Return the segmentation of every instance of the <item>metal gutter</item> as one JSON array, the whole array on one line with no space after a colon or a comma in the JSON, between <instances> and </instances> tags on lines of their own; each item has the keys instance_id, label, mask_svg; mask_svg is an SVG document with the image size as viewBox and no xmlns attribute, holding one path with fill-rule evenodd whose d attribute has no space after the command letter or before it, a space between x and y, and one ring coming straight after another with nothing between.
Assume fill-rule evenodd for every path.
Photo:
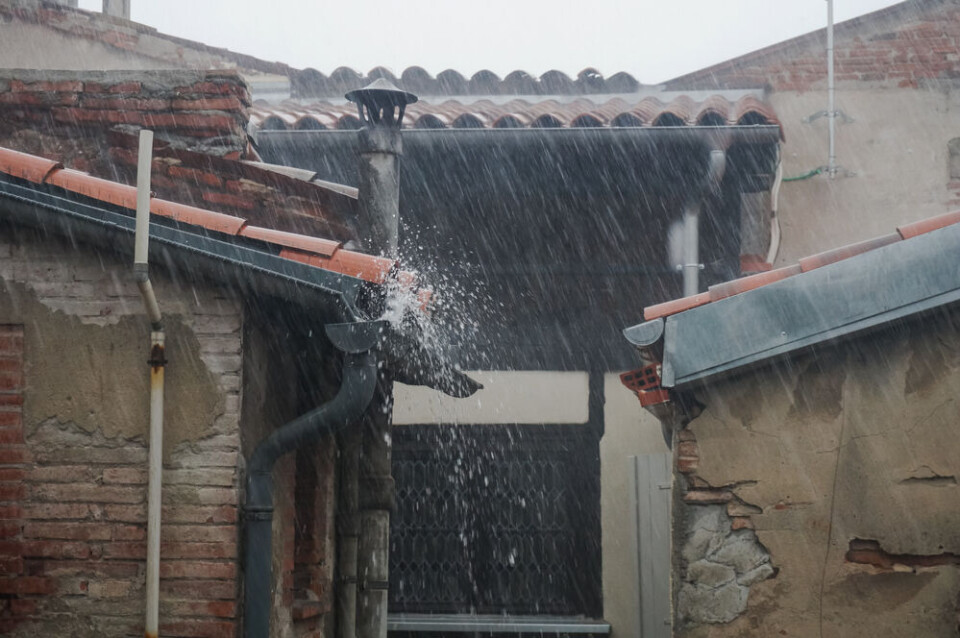
<instances>
[{"instance_id":1,"label":"metal gutter","mask_svg":"<svg viewBox=\"0 0 960 638\"><path fill-rule=\"evenodd\" d=\"M305 289L334 297L340 304L342 318L348 320L365 318L357 306L357 299L364 284L363 280L290 260L255 247L258 241L235 242L225 241L214 233L183 229L181 223L153 218L150 223L151 257L174 269L178 267L167 252L171 249L187 252L205 264L207 272L222 280L228 273L233 283L295 298L303 295ZM69 198L49 192L49 187L25 186L6 176L0 174L0 201L10 202L0 213L0 218L6 218L45 230L57 229L70 238L84 238L102 244L107 239L133 242L136 223L135 217L118 212L107 204L91 205L78 198ZM223 265L238 268L242 274L223 272Z\"/></svg>"},{"instance_id":2,"label":"metal gutter","mask_svg":"<svg viewBox=\"0 0 960 638\"><path fill-rule=\"evenodd\" d=\"M424 633L448 633L519 634L540 635L549 634L572 635L608 635L611 630L610 624L602 620L594 620L572 617L538 616L504 616L482 615L432 614L391 614L388 618L387 626L389 631Z\"/></svg>"},{"instance_id":3,"label":"metal gutter","mask_svg":"<svg viewBox=\"0 0 960 638\"><path fill-rule=\"evenodd\" d=\"M776 282L668 317L664 326L663 386L679 389L823 343L849 336L946 305L960 301L960 262L953 257L960 254L960 225L953 225L892 244Z\"/></svg>"}]
</instances>

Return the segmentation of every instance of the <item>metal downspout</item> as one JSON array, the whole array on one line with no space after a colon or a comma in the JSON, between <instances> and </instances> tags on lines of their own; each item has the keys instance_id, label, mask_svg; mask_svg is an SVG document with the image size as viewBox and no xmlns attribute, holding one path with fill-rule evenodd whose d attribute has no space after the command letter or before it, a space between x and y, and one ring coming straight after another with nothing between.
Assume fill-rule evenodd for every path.
<instances>
[{"instance_id":1,"label":"metal downspout","mask_svg":"<svg viewBox=\"0 0 960 638\"><path fill-rule=\"evenodd\" d=\"M297 418L276 430L259 444L252 455L248 466L246 500L244 505L245 531L244 563L245 567L244 598L245 611L244 634L245 638L268 638L270 631L272 569L273 467L280 457L302 446L316 443L322 436L336 432L357 421L369 406L376 387L378 362L373 350L383 330L382 322L327 325L326 331L334 345L344 353L342 382L337 396L322 406Z\"/></svg>"},{"instance_id":2,"label":"metal downspout","mask_svg":"<svg viewBox=\"0 0 960 638\"><path fill-rule=\"evenodd\" d=\"M699 256L699 219L703 201L706 196L717 192L725 172L726 162L726 151L719 149L712 149L709 156L709 164L702 188L698 189L688 200L684 207L683 216L683 262L681 266L683 275L683 297L699 294L699 271L703 268Z\"/></svg>"},{"instance_id":3,"label":"metal downspout","mask_svg":"<svg viewBox=\"0 0 960 638\"><path fill-rule=\"evenodd\" d=\"M151 324L150 349L150 410L148 460L147 530L145 632L145 638L156 638L159 634L159 577L162 477L162 452L164 408L165 335L162 325L162 317L149 276L148 254L149 242L150 191L153 135L152 131L141 130L139 137L137 181L134 276Z\"/></svg>"}]
</instances>

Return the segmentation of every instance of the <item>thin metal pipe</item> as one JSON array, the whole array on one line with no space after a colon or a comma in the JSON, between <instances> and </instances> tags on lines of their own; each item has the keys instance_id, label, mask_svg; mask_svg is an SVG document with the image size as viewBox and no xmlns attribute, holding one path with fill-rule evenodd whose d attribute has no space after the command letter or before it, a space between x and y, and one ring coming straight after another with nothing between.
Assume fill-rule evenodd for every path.
<instances>
[{"instance_id":1,"label":"thin metal pipe","mask_svg":"<svg viewBox=\"0 0 960 638\"><path fill-rule=\"evenodd\" d=\"M146 615L145 638L156 638L159 634L159 575L161 519L162 473L162 461L164 406L165 336L162 330L151 331L151 357L148 363L151 365L150 417L148 475L148 498L146 589Z\"/></svg>"},{"instance_id":2,"label":"thin metal pipe","mask_svg":"<svg viewBox=\"0 0 960 638\"><path fill-rule=\"evenodd\" d=\"M726 161L726 154L724 150L714 149L710 151L707 171L702 187L688 199L684 206L683 215L683 262L682 266L683 282L683 296L691 296L699 293L699 272L704 266L700 263L699 248L699 220L703 199L711 193L715 194L719 192L720 184L725 173Z\"/></svg>"},{"instance_id":3,"label":"thin metal pipe","mask_svg":"<svg viewBox=\"0 0 960 638\"><path fill-rule=\"evenodd\" d=\"M148 250L149 234L148 230L150 209L151 172L153 137L153 132L145 129L140 131L139 140L137 178L136 219L134 264L148 264Z\"/></svg>"},{"instance_id":4,"label":"thin metal pipe","mask_svg":"<svg viewBox=\"0 0 960 638\"><path fill-rule=\"evenodd\" d=\"M834 29L833 0L827 0L828 14L827 37L828 107L827 116L828 120L829 140L828 173L832 179L837 172L835 140L835 126L837 114L835 104L834 50Z\"/></svg>"},{"instance_id":5,"label":"thin metal pipe","mask_svg":"<svg viewBox=\"0 0 960 638\"><path fill-rule=\"evenodd\" d=\"M162 318L149 276L148 265L149 239L150 191L153 135L152 130L141 130L139 138L137 184L134 268L134 275L152 326L150 346L150 407L148 463L147 528L145 638L156 638L159 633L159 574L162 482L162 451L164 412L165 335L162 326Z\"/></svg>"}]
</instances>

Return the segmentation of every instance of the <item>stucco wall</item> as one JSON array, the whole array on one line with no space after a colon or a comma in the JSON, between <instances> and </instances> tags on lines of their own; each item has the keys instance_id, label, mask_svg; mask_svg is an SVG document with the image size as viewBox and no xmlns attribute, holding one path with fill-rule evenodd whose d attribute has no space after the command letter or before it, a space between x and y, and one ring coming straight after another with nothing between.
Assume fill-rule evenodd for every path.
<instances>
[{"instance_id":1,"label":"stucco wall","mask_svg":"<svg viewBox=\"0 0 960 638\"><path fill-rule=\"evenodd\" d=\"M0 324L22 327L22 360L18 383L5 384L3 413L9 417L22 406L17 430L4 431L0 440L2 541L0 585L4 593L3 633L27 636L64 634L116 636L142 632L144 601L145 514L148 417L149 328L129 265L115 254L73 244L48 235L4 226L0 238ZM168 326L166 405L161 586L161 631L171 634L226 635L236 630L237 530L239 489L240 309L236 301L215 288L170 281L158 272L155 276L156 292Z\"/></svg>"},{"instance_id":2,"label":"stucco wall","mask_svg":"<svg viewBox=\"0 0 960 638\"><path fill-rule=\"evenodd\" d=\"M718 512L708 556L716 560L720 540L732 527L754 535L776 573L750 585L744 609L729 623L708 623L680 597L677 611L679 636L956 636L958 628L960 529L957 484L960 462L955 432L960 419L957 390L960 386L960 317L956 309L886 333L868 336L777 367L770 367L712 386L697 395L706 409L682 434L678 483L688 487L674 512L674 538L678 551L674 575L680 589L704 584L703 574L693 573L686 555L698 539L697 523L711 507Z\"/></svg>"},{"instance_id":3,"label":"stucco wall","mask_svg":"<svg viewBox=\"0 0 960 638\"><path fill-rule=\"evenodd\" d=\"M630 457L648 454L665 454L669 452L663 439L659 421L640 407L637 398L623 387L617 374L607 374L604 378L604 416L605 432L600 444L601 466L601 503L604 617L610 624L614 638L631 638L639 635L639 611L640 589L639 576L634 566L637 560L637 548L634 540Z\"/></svg>"},{"instance_id":4,"label":"stucco wall","mask_svg":"<svg viewBox=\"0 0 960 638\"><path fill-rule=\"evenodd\" d=\"M836 94L837 107L856 120L850 124L837 123L836 157L843 170L833 180L823 174L803 181L784 182L780 191L779 206L783 241L776 265L794 264L799 258L858 241L894 232L897 226L958 208L956 188L949 188L948 140L960 136L960 91L952 89L841 88ZM768 96L784 127L786 140L781 149L785 177L797 176L827 164L828 150L827 121L823 117L808 125L802 119L828 106L825 89L805 92L779 91Z\"/></svg>"}]
</instances>

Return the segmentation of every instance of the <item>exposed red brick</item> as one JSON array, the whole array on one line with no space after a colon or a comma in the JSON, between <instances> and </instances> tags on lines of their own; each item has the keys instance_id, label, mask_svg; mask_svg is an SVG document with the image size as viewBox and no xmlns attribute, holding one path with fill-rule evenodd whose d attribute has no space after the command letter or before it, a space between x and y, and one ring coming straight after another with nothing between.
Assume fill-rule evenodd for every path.
<instances>
[{"instance_id":1,"label":"exposed red brick","mask_svg":"<svg viewBox=\"0 0 960 638\"><path fill-rule=\"evenodd\" d=\"M202 196L204 201L214 204L228 206L245 210L252 210L254 207L254 203L251 199L227 193L209 192L204 192Z\"/></svg>"},{"instance_id":2,"label":"exposed red brick","mask_svg":"<svg viewBox=\"0 0 960 638\"><path fill-rule=\"evenodd\" d=\"M24 569L24 562L22 557L18 556L8 556L0 555L0 575L13 575L22 574Z\"/></svg>"},{"instance_id":3,"label":"exposed red brick","mask_svg":"<svg viewBox=\"0 0 960 638\"><path fill-rule=\"evenodd\" d=\"M10 80L10 90L14 92L77 92L83 91L83 83L80 81L67 81L53 82L43 81L27 83L17 80Z\"/></svg>"},{"instance_id":4,"label":"exposed red brick","mask_svg":"<svg viewBox=\"0 0 960 638\"><path fill-rule=\"evenodd\" d=\"M23 499L26 492L25 488L22 484L13 482L15 483L0 483L0 502L19 501Z\"/></svg>"},{"instance_id":5,"label":"exposed red brick","mask_svg":"<svg viewBox=\"0 0 960 638\"><path fill-rule=\"evenodd\" d=\"M21 553L25 557L68 559L87 559L94 553L89 544L77 542L65 542L61 540L24 540L21 545Z\"/></svg>"},{"instance_id":6,"label":"exposed red brick","mask_svg":"<svg viewBox=\"0 0 960 638\"><path fill-rule=\"evenodd\" d=\"M754 525L749 517L731 517L731 530L754 529Z\"/></svg>"},{"instance_id":7,"label":"exposed red brick","mask_svg":"<svg viewBox=\"0 0 960 638\"><path fill-rule=\"evenodd\" d=\"M179 620L170 622L161 622L160 629L161 635L179 636L185 638L234 638L237 630L234 622L228 621L200 620Z\"/></svg>"},{"instance_id":8,"label":"exposed red brick","mask_svg":"<svg viewBox=\"0 0 960 638\"><path fill-rule=\"evenodd\" d=\"M171 597L186 599L202 599L231 600L235 599L237 592L235 581L205 579L175 580L162 580L160 584L161 594L165 594Z\"/></svg>"},{"instance_id":9,"label":"exposed red brick","mask_svg":"<svg viewBox=\"0 0 960 638\"><path fill-rule=\"evenodd\" d=\"M170 100L155 98L146 98L112 97L107 98L91 97L84 96L81 100L82 107L93 109L110 109L123 111L138 110L165 111L170 108Z\"/></svg>"},{"instance_id":10,"label":"exposed red brick","mask_svg":"<svg viewBox=\"0 0 960 638\"><path fill-rule=\"evenodd\" d=\"M0 481L17 481L22 480L25 475L25 470L18 468L0 468ZM3 508L0 508L1 512Z\"/></svg>"},{"instance_id":11,"label":"exposed red brick","mask_svg":"<svg viewBox=\"0 0 960 638\"><path fill-rule=\"evenodd\" d=\"M723 504L731 501L733 496L730 491L719 489L701 489L697 490L692 490L683 495L683 501L693 504Z\"/></svg>"},{"instance_id":12,"label":"exposed red brick","mask_svg":"<svg viewBox=\"0 0 960 638\"><path fill-rule=\"evenodd\" d=\"M174 165L169 167L168 173L171 177L192 180L193 182L219 188L223 186L223 180L215 174L196 169Z\"/></svg>"},{"instance_id":13,"label":"exposed red brick","mask_svg":"<svg viewBox=\"0 0 960 638\"><path fill-rule=\"evenodd\" d=\"M160 572L162 578L174 579L181 578L235 579L237 571L237 565L233 562L193 561L164 561L161 565Z\"/></svg>"},{"instance_id":14,"label":"exposed red brick","mask_svg":"<svg viewBox=\"0 0 960 638\"><path fill-rule=\"evenodd\" d=\"M0 93L0 105L15 105L27 107L62 106L66 107L77 104L78 100L78 95L74 93Z\"/></svg>"},{"instance_id":15,"label":"exposed red brick","mask_svg":"<svg viewBox=\"0 0 960 638\"><path fill-rule=\"evenodd\" d=\"M126 82L110 85L93 82L86 82L83 89L88 93L139 93L142 89L141 82Z\"/></svg>"},{"instance_id":16,"label":"exposed red brick","mask_svg":"<svg viewBox=\"0 0 960 638\"><path fill-rule=\"evenodd\" d=\"M57 588L55 579L36 577L18 577L16 578L0 578L0 595L6 594L11 595L51 594L56 592Z\"/></svg>"},{"instance_id":17,"label":"exposed red brick","mask_svg":"<svg viewBox=\"0 0 960 638\"><path fill-rule=\"evenodd\" d=\"M174 99L171 103L172 108L178 110L207 110L238 111L242 110L243 106L239 99L235 97L226 97L222 98L180 99Z\"/></svg>"},{"instance_id":18,"label":"exposed red brick","mask_svg":"<svg viewBox=\"0 0 960 638\"><path fill-rule=\"evenodd\" d=\"M234 601L218 600L162 600L160 604L162 615L167 616L182 617L211 616L217 618L235 618L237 614L237 605Z\"/></svg>"},{"instance_id":19,"label":"exposed red brick","mask_svg":"<svg viewBox=\"0 0 960 638\"><path fill-rule=\"evenodd\" d=\"M0 464L22 464L31 460L32 456L24 445L12 447L0 448Z\"/></svg>"}]
</instances>

